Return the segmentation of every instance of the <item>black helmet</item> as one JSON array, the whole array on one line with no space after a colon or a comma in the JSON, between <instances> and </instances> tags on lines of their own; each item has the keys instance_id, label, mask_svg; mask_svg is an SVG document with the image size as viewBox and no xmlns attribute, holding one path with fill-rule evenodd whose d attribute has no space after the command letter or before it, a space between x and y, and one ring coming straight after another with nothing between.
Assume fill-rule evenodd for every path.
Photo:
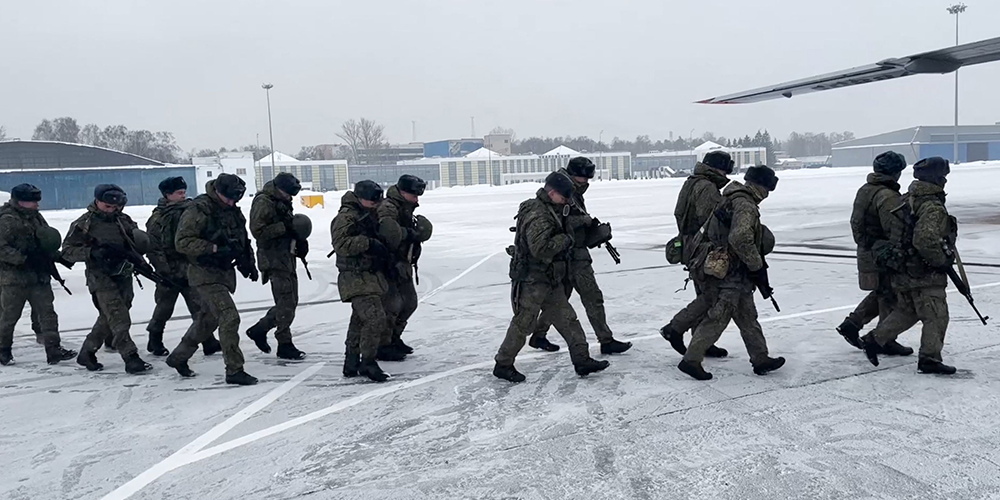
<instances>
[{"instance_id":1,"label":"black helmet","mask_svg":"<svg viewBox=\"0 0 1000 500\"><path fill-rule=\"evenodd\" d=\"M127 204L127 196L124 190L115 184L101 184L97 186L96 185L94 193L95 200L103 202L111 205L123 207Z\"/></svg>"},{"instance_id":2,"label":"black helmet","mask_svg":"<svg viewBox=\"0 0 1000 500\"><path fill-rule=\"evenodd\" d=\"M243 197L246 191L246 185L244 180L233 174L224 173L219 175L215 182L215 189L217 193L232 201L237 202Z\"/></svg>"},{"instance_id":3,"label":"black helmet","mask_svg":"<svg viewBox=\"0 0 1000 500\"><path fill-rule=\"evenodd\" d=\"M754 183L763 187L769 191L774 191L778 182L778 178L773 170L765 165L761 165L759 166L753 166L748 169L744 177L745 181Z\"/></svg>"},{"instance_id":4,"label":"black helmet","mask_svg":"<svg viewBox=\"0 0 1000 500\"><path fill-rule=\"evenodd\" d=\"M277 174L273 181L274 186L291 196L296 196L301 190L301 185L298 179L293 174L286 172L282 172Z\"/></svg>"},{"instance_id":5,"label":"black helmet","mask_svg":"<svg viewBox=\"0 0 1000 500\"><path fill-rule=\"evenodd\" d=\"M926 158L919 161L914 165L914 177L919 180L932 183L943 186L945 181L946 176L950 173L950 165L948 160L941 157L934 157Z\"/></svg>"},{"instance_id":6,"label":"black helmet","mask_svg":"<svg viewBox=\"0 0 1000 500\"><path fill-rule=\"evenodd\" d=\"M311 235L312 227L312 223L309 217L304 214L295 214L292 218L291 224L298 239L306 239Z\"/></svg>"},{"instance_id":7,"label":"black helmet","mask_svg":"<svg viewBox=\"0 0 1000 500\"><path fill-rule=\"evenodd\" d=\"M132 232L132 238L136 251L141 254L145 254L152 250L152 244L149 236L146 232L136 228Z\"/></svg>"},{"instance_id":8,"label":"black helmet","mask_svg":"<svg viewBox=\"0 0 1000 500\"><path fill-rule=\"evenodd\" d=\"M16 201L31 202L36 202L41 201L42 197L40 189L33 185L27 183L18 185L11 189L10 195L12 200Z\"/></svg>"},{"instance_id":9,"label":"black helmet","mask_svg":"<svg viewBox=\"0 0 1000 500\"><path fill-rule=\"evenodd\" d=\"M353 191L357 197L361 199L376 202L382 201L383 195L383 188L377 183L370 180L363 180L355 184Z\"/></svg>"},{"instance_id":10,"label":"black helmet","mask_svg":"<svg viewBox=\"0 0 1000 500\"><path fill-rule=\"evenodd\" d=\"M732 174L735 163L728 152L720 150L715 150L707 153L704 157L702 163L712 168L725 172L727 175Z\"/></svg>"},{"instance_id":11,"label":"black helmet","mask_svg":"<svg viewBox=\"0 0 1000 500\"><path fill-rule=\"evenodd\" d=\"M171 194L179 190L187 190L187 184L183 177L177 176L175 177L169 177L161 181L158 186L161 194L166 195Z\"/></svg>"},{"instance_id":12,"label":"black helmet","mask_svg":"<svg viewBox=\"0 0 1000 500\"><path fill-rule=\"evenodd\" d=\"M568 163L566 169L573 177L584 177L590 179L594 178L596 167L594 163L588 158L582 156L573 158Z\"/></svg>"},{"instance_id":13,"label":"black helmet","mask_svg":"<svg viewBox=\"0 0 1000 500\"><path fill-rule=\"evenodd\" d=\"M906 166L906 161L904 156L893 151L887 151L876 156L873 163L874 171L877 173L892 175L904 170Z\"/></svg>"},{"instance_id":14,"label":"black helmet","mask_svg":"<svg viewBox=\"0 0 1000 500\"><path fill-rule=\"evenodd\" d=\"M567 199L571 198L573 191L573 184L571 179L562 173L554 172L548 175L545 180L545 187L555 191Z\"/></svg>"},{"instance_id":15,"label":"black helmet","mask_svg":"<svg viewBox=\"0 0 1000 500\"><path fill-rule=\"evenodd\" d=\"M426 186L426 182L420 178L416 176L408 174L404 174L399 179L396 184L399 190L418 196L422 196L424 194Z\"/></svg>"},{"instance_id":16,"label":"black helmet","mask_svg":"<svg viewBox=\"0 0 1000 500\"><path fill-rule=\"evenodd\" d=\"M49 226L41 226L36 229L35 234L40 249L47 255L53 255L57 254L62 242L61 236L58 230Z\"/></svg>"}]
</instances>

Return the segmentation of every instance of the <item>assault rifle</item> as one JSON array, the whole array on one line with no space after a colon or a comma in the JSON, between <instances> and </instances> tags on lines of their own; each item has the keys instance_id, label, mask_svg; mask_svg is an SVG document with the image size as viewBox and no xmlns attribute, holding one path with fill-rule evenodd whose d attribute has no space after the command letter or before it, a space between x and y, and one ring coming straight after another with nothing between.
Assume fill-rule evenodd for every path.
<instances>
[{"instance_id":1,"label":"assault rifle","mask_svg":"<svg viewBox=\"0 0 1000 500\"><path fill-rule=\"evenodd\" d=\"M58 256L52 259L49 259L48 264L48 271L51 277L58 282L63 289L70 295L72 295L72 293L65 284L65 280L61 276L59 271L55 265L57 262L70 269L72 268L73 264L61 256Z\"/></svg>"},{"instance_id":2,"label":"assault rifle","mask_svg":"<svg viewBox=\"0 0 1000 500\"><path fill-rule=\"evenodd\" d=\"M763 255L761 255L762 263L763 264L760 270L754 274L752 280L759 290L764 299L769 299L777 312L781 312L780 308L773 295L773 289L770 285L767 271L768 267Z\"/></svg>"},{"instance_id":3,"label":"assault rifle","mask_svg":"<svg viewBox=\"0 0 1000 500\"><path fill-rule=\"evenodd\" d=\"M947 266L946 272L960 294L965 297L983 325L987 325L988 316L983 316L975 305L970 286L960 257L956 249L945 243L945 254L955 259L955 264Z\"/></svg>"},{"instance_id":4,"label":"assault rifle","mask_svg":"<svg viewBox=\"0 0 1000 500\"><path fill-rule=\"evenodd\" d=\"M155 283L163 285L173 289L181 289L182 287L157 272L136 249L134 244L128 236L124 234L124 230L122 228L122 234L125 246L112 245L101 242L88 233L83 233L87 242L96 247L103 248L120 257L126 262L132 265L133 269L133 273L140 288L144 289L139 276L144 277Z\"/></svg>"}]
</instances>

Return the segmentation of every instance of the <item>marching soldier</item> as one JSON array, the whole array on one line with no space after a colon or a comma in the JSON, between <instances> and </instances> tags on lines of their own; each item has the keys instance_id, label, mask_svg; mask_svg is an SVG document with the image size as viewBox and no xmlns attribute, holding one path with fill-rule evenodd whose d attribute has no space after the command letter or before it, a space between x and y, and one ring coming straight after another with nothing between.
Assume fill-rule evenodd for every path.
<instances>
[{"instance_id":1,"label":"marching soldier","mask_svg":"<svg viewBox=\"0 0 1000 500\"><path fill-rule=\"evenodd\" d=\"M707 230L713 249L700 265L708 276L702 291L709 305L706 315L696 328L691 342L678 368L683 372L698 380L712 379L712 374L705 371L701 364L708 348L715 344L731 320L736 322L746 347L755 374L762 375L782 367L786 359L769 357L766 342L759 323L753 293L755 288L759 288L766 299L771 297L764 254L767 249L764 227L761 225L758 206L776 187L778 180L773 170L765 166L749 167L745 176L746 185L732 181L723 191L723 204L709 220Z\"/></svg>"},{"instance_id":2,"label":"marching soldier","mask_svg":"<svg viewBox=\"0 0 1000 500\"><path fill-rule=\"evenodd\" d=\"M95 201L88 206L86 213L72 223L63 244L63 257L70 262L85 262L87 283L94 304L98 310L99 317L85 341L76 362L91 371L103 370L103 365L97 361L96 353L110 335L113 340L112 344L125 362L126 373L140 375L153 367L141 359L130 335L131 322L130 311L134 295L132 278L135 264L129 260L129 253L142 253L140 239L148 243L148 237L140 230L132 219L122 211L127 202L126 192L115 184L101 184L96 187L94 193Z\"/></svg>"},{"instance_id":3,"label":"marching soldier","mask_svg":"<svg viewBox=\"0 0 1000 500\"><path fill-rule=\"evenodd\" d=\"M575 288L579 295L590 323L599 341L601 354L614 354L626 352L632 347L631 342L622 342L615 339L607 322L603 294L596 280L589 247L596 241L606 242L611 239L611 224L601 224L598 219L591 217L586 210L584 195L589 187L589 180L594 177L596 168L593 162L585 157L575 157L569 161L567 167L557 171L572 181L573 191L570 203L571 213L566 219L566 223L573 236L573 246L569 272L571 286L566 289L570 295ZM558 347L547 340L546 335L552 323L551 312L547 314L543 311L529 341L531 347L549 351L557 351Z\"/></svg>"},{"instance_id":4,"label":"marching soldier","mask_svg":"<svg viewBox=\"0 0 1000 500\"><path fill-rule=\"evenodd\" d=\"M956 368L943 363L941 353L949 320L946 289L948 282L947 273L955 258L953 249L957 236L957 221L946 210L944 188L950 169L949 161L939 157L931 157L918 162L913 166L915 180L910 184L904 203L896 212L905 223L891 235L893 252L886 260L896 271L892 275L892 287L898 296L891 313L870 332L861 339L866 356L873 365L879 366L878 354L901 334L919 321L923 324L918 362L918 372L950 375L956 373Z\"/></svg>"},{"instance_id":5,"label":"marching soldier","mask_svg":"<svg viewBox=\"0 0 1000 500\"><path fill-rule=\"evenodd\" d=\"M181 215L191 201L186 196L186 182L183 177L169 177L160 182L159 187L162 196L146 223L147 232L151 242L151 250L148 254L149 261L158 273L168 279L179 287L157 283L154 294L156 305L147 329L149 336L146 350L155 356L165 356L170 353L163 344L163 335L166 323L172 316L178 296L182 296L192 318L192 328L197 323L202 307L193 289L189 286L187 277L188 259L176 250L175 241L176 232ZM205 356L221 352L221 345L211 332L202 345Z\"/></svg>"},{"instance_id":6,"label":"marching soldier","mask_svg":"<svg viewBox=\"0 0 1000 500\"><path fill-rule=\"evenodd\" d=\"M553 172L546 178L544 186L537 191L536 197L522 202L518 211L514 246L508 250L512 257L511 267L513 316L504 339L495 357L494 376L516 383L523 382L526 377L514 368L515 358L532 332L540 312L544 311L566 341L572 362L578 375L583 376L606 369L611 364L605 360L597 361L590 357L586 336L573 308L569 303L566 288L570 283L574 241L573 233L566 229L565 219L571 212L569 204L573 195L573 180L561 173Z\"/></svg>"},{"instance_id":7,"label":"marching soldier","mask_svg":"<svg viewBox=\"0 0 1000 500\"><path fill-rule=\"evenodd\" d=\"M222 174L206 184L206 193L195 198L181 215L175 238L175 247L178 252L187 256L189 263L187 273L189 283L202 303L203 311L172 353L166 358L166 363L184 377L196 376L188 365L188 361L202 342L218 328L226 372L225 383L237 385L255 385L258 380L244 371L244 358L239 346L239 334L240 316L231 295L236 289L236 269L245 278L255 282L259 279L249 238L246 229L246 220L237 204L246 191L245 182L234 174Z\"/></svg>"},{"instance_id":8,"label":"marching soldier","mask_svg":"<svg viewBox=\"0 0 1000 500\"><path fill-rule=\"evenodd\" d=\"M729 183L728 175L732 174L734 163L729 153L722 151L711 151L706 154L701 162L696 164L693 174L689 176L679 192L674 213L680 236L684 255L688 255L697 234L714 213L722 201L721 189ZM705 285L703 274L690 270L690 278L694 284L696 296L692 301L674 316L668 324L661 328L660 333L679 354L685 354L687 349L683 340L683 335L686 331L694 329L706 315L710 307L708 299L703 292ZM707 357L725 357L729 354L726 349L711 345L705 353Z\"/></svg>"},{"instance_id":9,"label":"marching soldier","mask_svg":"<svg viewBox=\"0 0 1000 500\"><path fill-rule=\"evenodd\" d=\"M58 276L54 263L58 258L60 239L57 229L50 228L38 208L43 195L37 187L23 183L11 189L11 199L0 210L0 307L0 365L13 364L12 345L15 326L22 314L25 302L31 305L32 324L37 322L45 349L47 362L53 364L76 357L77 352L62 348L58 327L58 318L53 306L54 298L50 282L54 272Z\"/></svg>"},{"instance_id":10,"label":"marching soldier","mask_svg":"<svg viewBox=\"0 0 1000 500\"><path fill-rule=\"evenodd\" d=\"M890 235L901 230L902 220L891 212L902 204L898 181L906 165L905 157L890 150L877 156L873 163L874 172L868 175L866 184L859 189L855 199L851 219L852 234L857 245L857 258L860 289L870 292L850 315L837 327L837 331L854 347L863 348L858 334L865 325L876 318L883 320L890 314L895 298L888 269L879 266L875 255L878 251L891 247ZM891 340L882 349L881 354L907 356L913 354L913 349Z\"/></svg>"},{"instance_id":11,"label":"marching soldier","mask_svg":"<svg viewBox=\"0 0 1000 500\"><path fill-rule=\"evenodd\" d=\"M377 350L388 325L382 297L387 293L388 285L384 271L393 258L388 247L379 240L377 208L383 197L383 190L376 182L364 180L355 184L354 190L343 194L341 208L331 224L331 234L339 276L337 282L341 301L351 303L352 313L347 333L345 361L343 371L345 377L364 376L376 382L385 382L389 377L379 366L376 359Z\"/></svg>"},{"instance_id":12,"label":"marching soldier","mask_svg":"<svg viewBox=\"0 0 1000 500\"><path fill-rule=\"evenodd\" d=\"M418 299L414 284L414 267L421 252L421 245L431 237L433 227L428 219L422 215L414 216L414 211L418 206L419 196L423 195L427 183L414 175L402 175L396 184L388 189L384 200L377 209L380 236L390 249L393 259L387 275L389 289L385 296L385 308L391 330L389 338L382 340L378 353L378 360L396 361L413 352L412 348L402 341L401 336L410 318L418 306Z\"/></svg>"},{"instance_id":13,"label":"marching soldier","mask_svg":"<svg viewBox=\"0 0 1000 500\"><path fill-rule=\"evenodd\" d=\"M291 327L298 302L298 280L296 272L296 258L305 258L309 249L307 239L299 236L293 220L292 198L301 191L300 181L290 173L281 172L271 181L266 183L254 198L250 212L250 230L257 243L257 260L264 284L270 282L275 305L267 311L266 315L245 332L262 352L269 353L271 349L266 337L270 330L276 328L275 337L278 343L277 357L290 360L300 360L306 357L305 353L296 348L292 340Z\"/></svg>"}]
</instances>

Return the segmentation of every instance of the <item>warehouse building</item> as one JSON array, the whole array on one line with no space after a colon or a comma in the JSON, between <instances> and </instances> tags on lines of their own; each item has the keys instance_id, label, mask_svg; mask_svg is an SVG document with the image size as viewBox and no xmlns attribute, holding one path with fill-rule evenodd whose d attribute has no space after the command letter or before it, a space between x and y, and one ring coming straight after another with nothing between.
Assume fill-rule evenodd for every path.
<instances>
[{"instance_id":1,"label":"warehouse building","mask_svg":"<svg viewBox=\"0 0 1000 500\"><path fill-rule=\"evenodd\" d=\"M655 177L654 172L659 171L668 171L675 175L685 175L692 172L697 162L701 161L708 152L716 150L724 151L730 154L735 164L735 171L738 172L751 166L765 164L767 160L767 149L763 147L726 147L716 143L708 141L691 150L682 151L653 152L636 155L634 170L648 176Z\"/></svg>"},{"instance_id":2,"label":"warehouse building","mask_svg":"<svg viewBox=\"0 0 1000 500\"><path fill-rule=\"evenodd\" d=\"M835 144L832 149L832 166L837 167L860 166L870 166L877 155L890 150L903 154L910 165L921 159L933 156L939 156L954 162L954 150L955 126L918 126L843 142ZM958 127L958 163L991 160L1000 160L1000 125L969 125Z\"/></svg>"},{"instance_id":3,"label":"warehouse building","mask_svg":"<svg viewBox=\"0 0 1000 500\"><path fill-rule=\"evenodd\" d=\"M263 188L263 184L271 180L280 172L287 172L292 174L301 182L304 189L320 192L350 189L348 170L348 164L346 160L300 160L280 152L276 152L258 161L255 168L256 172L255 180L258 191Z\"/></svg>"},{"instance_id":4,"label":"warehouse building","mask_svg":"<svg viewBox=\"0 0 1000 500\"><path fill-rule=\"evenodd\" d=\"M506 156L490 150L482 148L461 158L445 158L440 160L440 171L441 185L446 187L474 185L479 184L502 185L524 182L542 182L548 174L566 166L570 159L583 154L565 146L560 146L542 155L516 155ZM595 180L624 179L632 178L632 160L630 152L602 152L587 155L596 165Z\"/></svg>"}]
</instances>

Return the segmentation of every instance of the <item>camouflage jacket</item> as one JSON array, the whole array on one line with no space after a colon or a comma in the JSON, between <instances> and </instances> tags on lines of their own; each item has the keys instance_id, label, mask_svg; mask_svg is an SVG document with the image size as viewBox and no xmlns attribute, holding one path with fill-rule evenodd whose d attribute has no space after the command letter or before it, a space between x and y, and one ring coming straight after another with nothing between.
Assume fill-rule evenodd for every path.
<instances>
[{"instance_id":1,"label":"camouflage jacket","mask_svg":"<svg viewBox=\"0 0 1000 500\"><path fill-rule=\"evenodd\" d=\"M694 236L709 219L722 201L722 195L720 191L729 181L728 177L702 163L698 163L692 175L687 178L678 195L674 213L679 234L685 237Z\"/></svg>"},{"instance_id":2,"label":"camouflage jacket","mask_svg":"<svg viewBox=\"0 0 1000 500\"><path fill-rule=\"evenodd\" d=\"M903 225L902 237L898 232L893 238L909 253L906 262L906 272L892 275L892 286L899 290L907 290L929 287L946 287L948 283L946 267L952 263L945 251L946 245L953 245L957 236L957 222L949 215L945 205L946 196L943 188L935 184L915 179L910 186L904 201L909 207L913 220L912 226ZM911 243L907 246L906 237L907 228L913 233Z\"/></svg>"},{"instance_id":3,"label":"camouflage jacket","mask_svg":"<svg viewBox=\"0 0 1000 500\"><path fill-rule=\"evenodd\" d=\"M381 238L395 255L397 269L401 279L408 279L412 276L411 257L410 253L416 238L414 216L414 210L420 205L406 201L396 185L387 190L385 200L379 204L377 209L378 229Z\"/></svg>"},{"instance_id":4,"label":"camouflage jacket","mask_svg":"<svg viewBox=\"0 0 1000 500\"><path fill-rule=\"evenodd\" d=\"M587 210L585 202L584 195L590 187L589 183L578 183L564 167L558 171L569 178L573 184L573 193L569 216L565 218L566 228L572 235L574 241L572 263L587 264L592 263L592 257L586 243L588 234L593 228L593 219Z\"/></svg>"},{"instance_id":5,"label":"camouflage jacket","mask_svg":"<svg viewBox=\"0 0 1000 500\"><path fill-rule=\"evenodd\" d=\"M39 228L48 226L43 216L36 210L26 209L9 202L0 207L0 286L24 286L50 283L49 267L50 258L42 253L35 235Z\"/></svg>"},{"instance_id":6,"label":"camouflage jacket","mask_svg":"<svg viewBox=\"0 0 1000 500\"><path fill-rule=\"evenodd\" d=\"M763 247L763 227L760 221L758 205L764 198L756 186L743 184L733 180L723 191L723 202L718 212L722 217L716 216L711 218L707 228L707 234L715 246L722 248L727 248L730 255L729 275L739 280L745 276L746 271L759 271L763 266L763 259L761 251Z\"/></svg>"},{"instance_id":7,"label":"camouflage jacket","mask_svg":"<svg viewBox=\"0 0 1000 500\"><path fill-rule=\"evenodd\" d=\"M572 234L567 232L563 215L564 205L554 204L543 187L536 192L536 197L525 201L520 204L517 217L517 227L515 235L515 250L511 265L511 279L515 282L543 282L555 285L563 283L568 279L568 263L572 260L574 240Z\"/></svg>"},{"instance_id":8,"label":"camouflage jacket","mask_svg":"<svg viewBox=\"0 0 1000 500\"><path fill-rule=\"evenodd\" d=\"M191 203L190 199L170 203L166 198L161 198L146 222L146 230L149 236L151 247L150 251L146 254L150 263L158 273L177 282L183 282L187 280L187 270L188 264L187 257L177 251L175 244L175 236L182 213Z\"/></svg>"},{"instance_id":9,"label":"camouflage jacket","mask_svg":"<svg viewBox=\"0 0 1000 500\"><path fill-rule=\"evenodd\" d=\"M226 286L232 294L236 288L236 272L232 261L223 261L214 257L213 246L230 248L237 254L235 258L236 262L243 262L248 266L255 266L253 251L246 228L246 219L238 206L229 207L218 198L214 180L206 183L206 193L196 197L182 213L175 236L175 245L178 252L187 256L189 264L188 271L188 279L191 286L200 286L210 284L221 284Z\"/></svg>"},{"instance_id":10,"label":"camouflage jacket","mask_svg":"<svg viewBox=\"0 0 1000 500\"><path fill-rule=\"evenodd\" d=\"M291 246L294 239L294 234L288 230L293 216L293 209L291 199L281 199L272 181L266 183L260 192L255 195L251 206L249 222L250 230L257 243L257 256L258 266L261 272L276 271L294 273L296 268L295 258Z\"/></svg>"},{"instance_id":11,"label":"camouflage jacket","mask_svg":"<svg viewBox=\"0 0 1000 500\"><path fill-rule=\"evenodd\" d=\"M133 272L133 266L125 260L124 255L119 261L109 262L93 258L92 250L100 245L126 249L132 242L127 242L125 238L132 238L132 231L137 228L136 223L125 213L118 211L109 214L100 211L96 206L96 202L92 202L85 213L71 224L63 243L62 254L65 259L71 262L85 262L87 284L91 294L100 291L119 290L123 280L130 282Z\"/></svg>"},{"instance_id":12,"label":"camouflage jacket","mask_svg":"<svg viewBox=\"0 0 1000 500\"><path fill-rule=\"evenodd\" d=\"M867 182L857 192L850 221L854 240L857 245L857 260L859 275L859 284L863 290L874 290L878 285L880 271L884 273L887 269L880 269L876 262L874 248L888 243L895 226L902 224L902 220L891 212L901 205L900 185L891 177L880 173L872 173L868 175Z\"/></svg>"},{"instance_id":13,"label":"camouflage jacket","mask_svg":"<svg viewBox=\"0 0 1000 500\"><path fill-rule=\"evenodd\" d=\"M336 255L336 265L340 272L337 283L341 300L346 303L359 296L368 295L381 295L387 292L388 284L382 270L387 263L377 261L369 252L370 240L379 238L376 209L369 210L363 207L360 200L353 192L349 191L342 198L341 208L331 224L332 245Z\"/></svg>"}]
</instances>

